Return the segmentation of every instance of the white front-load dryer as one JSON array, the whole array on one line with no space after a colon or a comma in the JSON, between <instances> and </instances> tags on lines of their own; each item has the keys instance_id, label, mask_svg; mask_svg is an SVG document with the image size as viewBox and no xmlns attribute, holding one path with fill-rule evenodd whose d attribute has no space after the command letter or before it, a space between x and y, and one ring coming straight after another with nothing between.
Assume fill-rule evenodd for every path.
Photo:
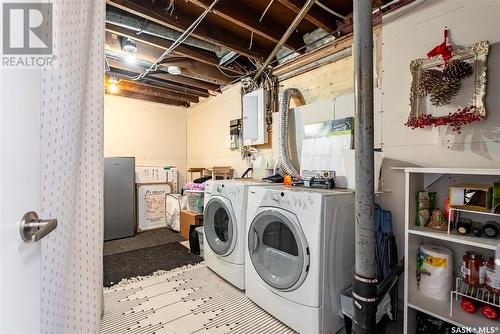
<instances>
[{"instance_id":1,"label":"white front-load dryer","mask_svg":"<svg viewBox=\"0 0 500 334\"><path fill-rule=\"evenodd\" d=\"M248 190L249 186L264 186L269 184L257 181L235 180L217 180L213 181L208 181L205 189L204 204L204 252L205 262L208 267L230 283L240 289L245 289L244 269L245 263L246 227L246 214Z\"/></svg>"},{"instance_id":2,"label":"white front-load dryer","mask_svg":"<svg viewBox=\"0 0 500 334\"><path fill-rule=\"evenodd\" d=\"M354 195L351 191L337 190L313 190L305 188L279 187L262 188L250 187L248 196L247 221L247 237L245 283L247 296L262 308L299 333L335 333L343 327L340 306L340 293L351 284L354 261Z\"/></svg>"}]
</instances>

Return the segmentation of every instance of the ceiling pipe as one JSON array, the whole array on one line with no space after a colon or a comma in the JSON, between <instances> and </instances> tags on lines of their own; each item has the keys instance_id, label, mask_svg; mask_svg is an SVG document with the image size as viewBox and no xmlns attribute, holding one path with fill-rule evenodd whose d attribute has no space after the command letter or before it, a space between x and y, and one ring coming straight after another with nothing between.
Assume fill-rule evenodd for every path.
<instances>
[{"instance_id":1,"label":"ceiling pipe","mask_svg":"<svg viewBox=\"0 0 500 334\"><path fill-rule=\"evenodd\" d=\"M274 58L279 49L284 45L299 24L306 15L310 8L315 4L316 0L308 0L301 10L297 15L282 37L278 42L273 50L269 56L259 69L254 78L254 81L257 81Z\"/></svg>"},{"instance_id":2,"label":"ceiling pipe","mask_svg":"<svg viewBox=\"0 0 500 334\"><path fill-rule=\"evenodd\" d=\"M355 218L355 272L353 276L353 302L354 306L353 327L353 332L357 334L376 334L377 293L377 275L375 239L374 149L374 127L373 86L373 45L372 0L354 0L354 10L353 14L354 24L354 82L355 104Z\"/></svg>"},{"instance_id":3,"label":"ceiling pipe","mask_svg":"<svg viewBox=\"0 0 500 334\"><path fill-rule=\"evenodd\" d=\"M140 34L143 33L165 39L171 41L176 41L183 33L169 28L146 20L137 18L137 17L125 14L121 10L111 6L108 6L106 12L106 23L110 23L136 32L139 38ZM193 37L188 37L184 42L184 44L188 45L216 53L219 58L228 53L229 50L219 47L215 45Z\"/></svg>"}]
</instances>

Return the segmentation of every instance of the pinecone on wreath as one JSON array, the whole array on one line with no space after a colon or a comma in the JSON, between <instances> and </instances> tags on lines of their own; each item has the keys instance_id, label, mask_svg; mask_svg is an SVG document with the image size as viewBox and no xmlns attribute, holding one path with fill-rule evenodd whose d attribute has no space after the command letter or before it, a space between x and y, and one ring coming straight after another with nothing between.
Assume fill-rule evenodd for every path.
<instances>
[{"instance_id":1,"label":"pinecone on wreath","mask_svg":"<svg viewBox=\"0 0 500 334\"><path fill-rule=\"evenodd\" d=\"M443 78L440 83L434 90L431 94L430 100L433 106L441 106L446 105L450 103L453 97L455 97L460 89L461 85L460 79L454 79Z\"/></svg>"},{"instance_id":2,"label":"pinecone on wreath","mask_svg":"<svg viewBox=\"0 0 500 334\"><path fill-rule=\"evenodd\" d=\"M443 72L435 69L424 70L419 81L419 84L417 88L417 92L419 96L426 96L431 94L442 86L443 76Z\"/></svg>"},{"instance_id":3,"label":"pinecone on wreath","mask_svg":"<svg viewBox=\"0 0 500 334\"><path fill-rule=\"evenodd\" d=\"M445 67L443 71L443 74L446 78L451 79L463 79L469 76L473 73L472 65L462 60L453 60L448 63Z\"/></svg>"}]
</instances>

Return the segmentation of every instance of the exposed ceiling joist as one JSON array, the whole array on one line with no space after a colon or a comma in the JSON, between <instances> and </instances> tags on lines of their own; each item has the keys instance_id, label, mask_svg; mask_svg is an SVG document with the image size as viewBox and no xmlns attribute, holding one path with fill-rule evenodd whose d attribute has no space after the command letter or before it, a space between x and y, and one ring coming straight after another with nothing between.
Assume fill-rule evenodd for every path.
<instances>
[{"instance_id":1,"label":"exposed ceiling joist","mask_svg":"<svg viewBox=\"0 0 500 334\"><path fill-rule=\"evenodd\" d=\"M190 106L189 102L185 102L183 101L166 98L152 95L148 95L141 93L132 92L130 91L120 90L114 93L110 93L107 89L106 93L109 95L112 95L130 98L136 99L165 104L176 106L184 107L188 107Z\"/></svg>"},{"instance_id":2,"label":"exposed ceiling joist","mask_svg":"<svg viewBox=\"0 0 500 334\"><path fill-rule=\"evenodd\" d=\"M315 3L315 0L307 0L306 2L297 15L284 34L271 53L261 66L261 67L257 72L254 77L255 82L266 69L288 38L297 27L305 16Z\"/></svg>"},{"instance_id":3,"label":"exposed ceiling joist","mask_svg":"<svg viewBox=\"0 0 500 334\"><path fill-rule=\"evenodd\" d=\"M262 13L258 13L250 6L245 6L234 1L221 1L213 12L220 17L232 23L232 24L241 26L248 30L265 38L274 43L277 43L281 37L281 32L285 31L286 27L283 28L277 27L275 23L267 21L258 22ZM285 45L289 48L294 50L298 49L305 44L300 36L295 35L290 38ZM204 9L208 8L213 0L188 0L192 3Z\"/></svg>"},{"instance_id":4,"label":"exposed ceiling joist","mask_svg":"<svg viewBox=\"0 0 500 334\"><path fill-rule=\"evenodd\" d=\"M130 29L134 31L138 34L144 33L173 41L177 40L182 34L182 32L144 19L144 18L134 15L132 15L128 12L113 6L107 4L106 9L106 23L110 23ZM228 50L205 41L189 36L183 43L183 44L214 53L218 55L225 54Z\"/></svg>"},{"instance_id":5,"label":"exposed ceiling joist","mask_svg":"<svg viewBox=\"0 0 500 334\"><path fill-rule=\"evenodd\" d=\"M167 27L180 31L184 31L196 20L197 16L189 14L176 10L176 16L167 14L160 7L152 8L150 0L107 0L108 4ZM192 36L232 50L253 59L260 60L264 59L271 50L267 47L253 43L252 48L249 48L248 42L244 40L241 36L228 29L221 27L214 27L210 24L203 24L204 22L193 32Z\"/></svg>"},{"instance_id":6,"label":"exposed ceiling joist","mask_svg":"<svg viewBox=\"0 0 500 334\"><path fill-rule=\"evenodd\" d=\"M333 32L337 26L335 17L317 6L313 6L309 11L304 18L306 20L329 33ZM299 13L303 6L303 3L299 0L277 0L282 4L294 12Z\"/></svg>"},{"instance_id":7,"label":"exposed ceiling joist","mask_svg":"<svg viewBox=\"0 0 500 334\"><path fill-rule=\"evenodd\" d=\"M195 61L185 57L168 56L163 62L166 65L160 66L159 71L167 72L167 66L171 65L180 67L182 71L182 76L188 77L194 79L205 81L212 84L221 85L228 83L237 76L241 75L232 73L227 74L220 69L212 65ZM138 50L135 55L135 64L141 66L148 68L164 53L164 49L159 48L136 40L135 43ZM120 40L115 38L113 33L107 31L106 42L106 57L126 61L128 57L127 52L123 51ZM184 65L177 65L176 60L189 60L189 62L184 62Z\"/></svg>"},{"instance_id":8,"label":"exposed ceiling joist","mask_svg":"<svg viewBox=\"0 0 500 334\"><path fill-rule=\"evenodd\" d=\"M179 75L172 75L168 73L164 72L154 72L147 77L158 78L179 84L204 89L211 91L215 91L219 89L219 85L191 78L186 77ZM124 70L130 70L139 73L143 73L146 68L147 67L135 65L131 65L121 60L113 59L108 59L110 66Z\"/></svg>"},{"instance_id":9,"label":"exposed ceiling joist","mask_svg":"<svg viewBox=\"0 0 500 334\"><path fill-rule=\"evenodd\" d=\"M241 75L230 72L211 66L207 66L206 64L198 62L188 58L182 58L170 57L163 60L161 64L166 66L171 65L179 66L182 70L183 75L196 79L214 83L220 85L226 84L232 82L236 78L242 77Z\"/></svg>"},{"instance_id":10,"label":"exposed ceiling joist","mask_svg":"<svg viewBox=\"0 0 500 334\"><path fill-rule=\"evenodd\" d=\"M137 93L165 98L187 102L191 102L198 103L200 98L194 96L180 93L173 93L170 91L153 85L140 82L136 82L128 80L121 80L117 83L117 87L121 90Z\"/></svg>"},{"instance_id":11,"label":"exposed ceiling joist","mask_svg":"<svg viewBox=\"0 0 500 334\"><path fill-rule=\"evenodd\" d=\"M169 90L174 93L180 93L197 97L202 97L206 98L210 96L209 92L207 90L191 87L184 85L180 85L164 80L156 78L146 78L141 81L143 83L149 84ZM110 74L120 79L131 80L139 75L139 73L127 70L120 69L115 67L111 67Z\"/></svg>"},{"instance_id":12,"label":"exposed ceiling joist","mask_svg":"<svg viewBox=\"0 0 500 334\"><path fill-rule=\"evenodd\" d=\"M163 50L166 50L174 43L170 41L156 36L150 35L144 33L139 35L135 31L110 23L106 23L106 30L111 33L138 41ZM210 52L194 48L194 47L183 45L179 45L172 54L187 57L200 62L217 67L219 66L219 60L216 55ZM230 75L240 75L245 73L239 69L231 69L224 67L220 68Z\"/></svg>"}]
</instances>

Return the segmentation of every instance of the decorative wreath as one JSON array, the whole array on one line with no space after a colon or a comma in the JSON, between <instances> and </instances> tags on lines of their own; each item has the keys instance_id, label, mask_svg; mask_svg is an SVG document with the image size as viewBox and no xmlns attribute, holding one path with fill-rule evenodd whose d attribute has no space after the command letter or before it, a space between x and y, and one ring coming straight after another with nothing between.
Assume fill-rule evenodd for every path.
<instances>
[{"instance_id":1,"label":"decorative wreath","mask_svg":"<svg viewBox=\"0 0 500 334\"><path fill-rule=\"evenodd\" d=\"M478 108L475 105L467 106L447 115L436 117L431 114L420 114L414 111L414 101L419 97L429 96L431 104L438 107L450 104L452 100L458 93L461 87L461 81L475 73L472 66L469 62L462 60L465 58L458 56L467 51L463 50L452 51L452 46L448 44L447 39L448 30L444 31L444 42L434 48L427 54L429 61L422 59L416 60L412 62L411 67L414 77L414 82L410 95L410 100L412 107L412 112L405 125L413 129L431 126L451 126L453 131L460 133L463 125L482 120L486 117L484 105ZM487 55L488 51L488 42L481 42L471 48L477 56L480 53ZM481 84L477 87L482 88L486 86L486 74L475 84ZM431 67L427 66L427 69L421 70L422 66L425 62L435 64ZM439 70L439 59L444 60L444 67ZM458 59L453 59L456 54Z\"/></svg>"}]
</instances>

